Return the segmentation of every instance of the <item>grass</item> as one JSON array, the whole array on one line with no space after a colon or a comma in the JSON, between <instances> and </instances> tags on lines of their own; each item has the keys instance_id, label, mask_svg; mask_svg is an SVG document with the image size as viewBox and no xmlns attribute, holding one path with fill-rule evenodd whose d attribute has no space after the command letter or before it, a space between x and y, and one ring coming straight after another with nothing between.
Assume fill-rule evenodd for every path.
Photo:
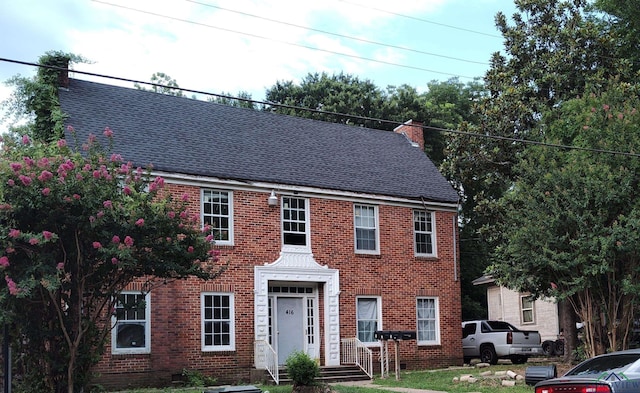
<instances>
[{"instance_id":1,"label":"grass","mask_svg":"<svg viewBox=\"0 0 640 393\"><path fill-rule=\"evenodd\" d=\"M524 380L518 381L514 387L506 387L501 385L501 379L494 377L481 378L480 373L487 371L502 371L511 370L524 376L527 365L517 366L506 364L500 364L495 366L479 369L469 367L440 370L408 371L401 371L399 380L395 380L395 374L391 372L388 378L382 379L377 375L373 382L378 388L359 387L340 385L334 385L333 390L339 393L378 393L391 392L390 388L407 388L431 390L452 393L467 393L471 392L490 393L500 392L507 393L534 393L533 387L525 384ZM203 393L204 387L193 388L140 389L130 390L122 393ZM275 393L291 393L292 385L254 385L264 392ZM474 383L462 382L453 382L454 378L469 374L477 377L478 381Z\"/></svg>"}]
</instances>

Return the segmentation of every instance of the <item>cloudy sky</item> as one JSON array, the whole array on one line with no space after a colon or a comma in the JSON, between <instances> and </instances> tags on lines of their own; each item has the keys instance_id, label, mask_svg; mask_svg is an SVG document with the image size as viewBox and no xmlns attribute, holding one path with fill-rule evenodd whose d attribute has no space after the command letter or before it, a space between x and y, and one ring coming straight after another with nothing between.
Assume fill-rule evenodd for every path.
<instances>
[{"instance_id":1,"label":"cloudy sky","mask_svg":"<svg viewBox=\"0 0 640 393\"><path fill-rule=\"evenodd\" d=\"M136 80L148 81L154 72L163 72L176 79L181 87L215 93L249 91L255 99L263 99L265 90L279 80L300 81L307 73L326 72L330 74L343 72L373 81L378 86L407 84L422 90L430 80L445 80L457 75L463 83L483 75L487 68L491 53L503 49L503 42L494 25L494 15L500 10L509 17L516 10L512 0L396 0L391 2L379 0L2 0L0 8L0 58L31 62L50 49L82 55L93 64L77 64L74 69ZM0 82L16 74L34 76L34 68L0 61ZM0 89L0 99L6 98L10 91L3 85ZM78 78L97 79L76 74ZM99 79L105 83L117 83L104 79Z\"/></svg>"}]
</instances>

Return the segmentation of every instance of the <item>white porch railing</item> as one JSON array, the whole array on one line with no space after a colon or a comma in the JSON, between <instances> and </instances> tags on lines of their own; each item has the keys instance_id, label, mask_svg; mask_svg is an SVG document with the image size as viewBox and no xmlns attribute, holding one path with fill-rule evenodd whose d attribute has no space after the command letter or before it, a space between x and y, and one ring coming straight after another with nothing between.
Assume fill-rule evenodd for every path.
<instances>
[{"instance_id":1,"label":"white porch railing","mask_svg":"<svg viewBox=\"0 0 640 393\"><path fill-rule=\"evenodd\" d=\"M257 367L264 366L271 376L276 384L279 385L279 376L278 359L277 354L268 342L264 340L258 340L254 342L255 348L254 352L256 357L255 362Z\"/></svg>"},{"instance_id":2,"label":"white porch railing","mask_svg":"<svg viewBox=\"0 0 640 393\"><path fill-rule=\"evenodd\" d=\"M372 351L368 348L357 338L345 338L341 340L341 364L354 364L358 366L373 380L373 358Z\"/></svg>"}]
</instances>

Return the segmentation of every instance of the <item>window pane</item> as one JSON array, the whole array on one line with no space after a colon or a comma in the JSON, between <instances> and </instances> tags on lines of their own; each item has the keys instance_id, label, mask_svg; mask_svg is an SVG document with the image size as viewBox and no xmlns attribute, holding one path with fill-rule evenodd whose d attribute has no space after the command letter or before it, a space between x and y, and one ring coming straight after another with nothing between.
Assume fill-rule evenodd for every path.
<instances>
[{"instance_id":1,"label":"window pane","mask_svg":"<svg viewBox=\"0 0 640 393\"><path fill-rule=\"evenodd\" d=\"M306 205L306 200L301 198L283 197L283 220L282 224L283 236L283 243L286 245L307 246Z\"/></svg>"},{"instance_id":2,"label":"window pane","mask_svg":"<svg viewBox=\"0 0 640 393\"><path fill-rule=\"evenodd\" d=\"M414 210L414 226L415 248L415 254L434 254L433 245L432 215L430 212Z\"/></svg>"},{"instance_id":3,"label":"window pane","mask_svg":"<svg viewBox=\"0 0 640 393\"><path fill-rule=\"evenodd\" d=\"M232 300L231 295L217 294L215 295L203 295L203 345L213 347L219 346L226 347L232 344Z\"/></svg>"},{"instance_id":4,"label":"window pane","mask_svg":"<svg viewBox=\"0 0 640 393\"><path fill-rule=\"evenodd\" d=\"M363 342L375 342L374 333L378 328L378 298L359 298L356 305L357 331L358 339Z\"/></svg>"},{"instance_id":5,"label":"window pane","mask_svg":"<svg viewBox=\"0 0 640 393\"><path fill-rule=\"evenodd\" d=\"M438 339L437 331L438 327L438 320L436 298L417 298L417 340L420 342L431 342L435 343Z\"/></svg>"},{"instance_id":6,"label":"window pane","mask_svg":"<svg viewBox=\"0 0 640 393\"><path fill-rule=\"evenodd\" d=\"M202 204L203 224L211 226L211 233L216 241L230 241L231 225L232 219L230 213L231 209L229 197L229 193L224 191L207 190L203 190L202 195Z\"/></svg>"}]
</instances>

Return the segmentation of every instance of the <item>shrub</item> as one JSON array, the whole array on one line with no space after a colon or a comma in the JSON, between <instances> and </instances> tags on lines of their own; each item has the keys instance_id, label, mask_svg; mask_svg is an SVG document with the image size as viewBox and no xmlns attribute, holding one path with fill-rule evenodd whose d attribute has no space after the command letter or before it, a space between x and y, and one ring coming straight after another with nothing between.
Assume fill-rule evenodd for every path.
<instances>
[{"instance_id":1,"label":"shrub","mask_svg":"<svg viewBox=\"0 0 640 393\"><path fill-rule=\"evenodd\" d=\"M319 376L320 371L317 363L305 353L300 351L296 351L287 358L286 363L287 372L293 381L295 385L313 385L315 378Z\"/></svg>"}]
</instances>

